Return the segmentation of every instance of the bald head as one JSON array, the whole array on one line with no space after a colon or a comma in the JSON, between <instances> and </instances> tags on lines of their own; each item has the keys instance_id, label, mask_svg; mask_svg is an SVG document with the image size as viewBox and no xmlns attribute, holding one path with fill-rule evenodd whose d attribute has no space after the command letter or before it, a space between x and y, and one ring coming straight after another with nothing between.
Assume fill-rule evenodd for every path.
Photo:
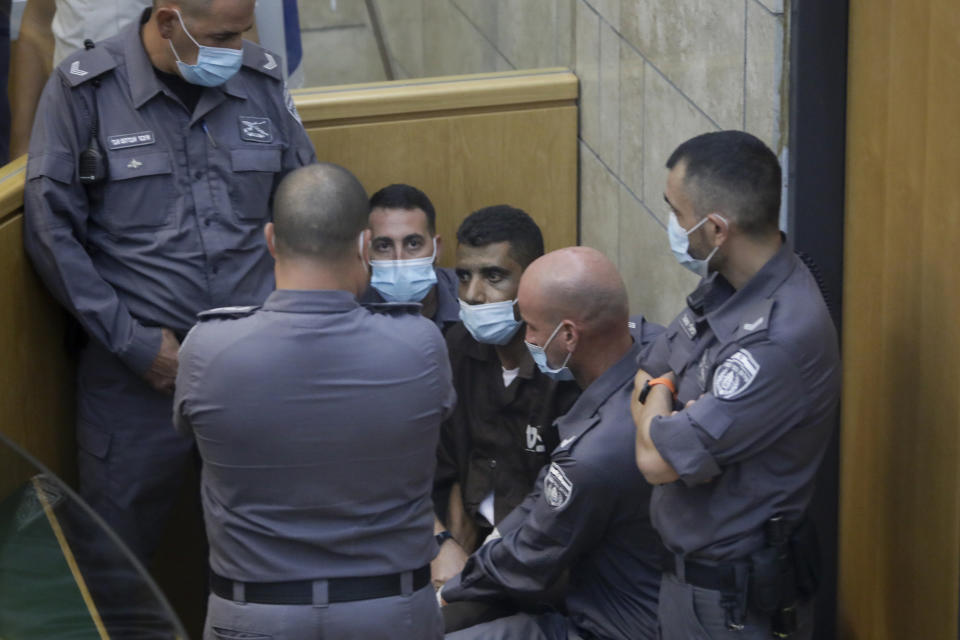
<instances>
[{"instance_id":1,"label":"bald head","mask_svg":"<svg viewBox=\"0 0 960 640\"><path fill-rule=\"evenodd\" d=\"M599 251L588 247L571 247L548 253L531 263L524 273L519 288L518 296L523 313L539 316L542 322L555 323L565 318L574 320L587 331L592 333L618 326L626 330L629 311L628 297L622 278L613 263Z\"/></svg>"},{"instance_id":2,"label":"bald head","mask_svg":"<svg viewBox=\"0 0 960 640\"><path fill-rule=\"evenodd\" d=\"M356 254L359 236L367 226L368 208L367 194L358 180L344 168L329 162L302 167L288 174L280 184L274 198L274 228L276 252L279 258L298 257L333 262Z\"/></svg>"}]
</instances>

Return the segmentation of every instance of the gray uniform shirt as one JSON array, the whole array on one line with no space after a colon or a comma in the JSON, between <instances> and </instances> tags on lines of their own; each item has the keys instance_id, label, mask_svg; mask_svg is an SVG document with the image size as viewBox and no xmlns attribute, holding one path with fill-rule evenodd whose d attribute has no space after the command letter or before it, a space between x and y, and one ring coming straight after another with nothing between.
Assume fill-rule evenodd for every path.
<instances>
[{"instance_id":1,"label":"gray uniform shirt","mask_svg":"<svg viewBox=\"0 0 960 640\"><path fill-rule=\"evenodd\" d=\"M651 504L653 521L668 548L681 555L715 561L741 559L763 545L763 522L778 514L797 522L802 516L812 495L814 477L828 443L839 398L840 372L837 336L818 287L808 270L785 241L778 253L738 292L717 273L706 279L688 299L688 307L673 322L639 364L653 376L672 371L677 374L679 402L696 401L692 406L670 417L654 418L650 435L658 451L680 476L679 481L655 487Z\"/></svg>"},{"instance_id":2,"label":"gray uniform shirt","mask_svg":"<svg viewBox=\"0 0 960 640\"><path fill-rule=\"evenodd\" d=\"M445 342L436 327L416 311L400 315L376 314L361 306L349 292L278 290L256 311L215 310L205 313L182 345L173 414L178 429L194 434L203 460L202 495L212 570L221 575L239 581L275 581L380 575L415 569L429 563L436 553L431 493L440 423L451 411L455 400Z\"/></svg>"},{"instance_id":3,"label":"gray uniform shirt","mask_svg":"<svg viewBox=\"0 0 960 640\"><path fill-rule=\"evenodd\" d=\"M146 370L160 349L160 326L186 332L200 310L227 305L262 303L273 287L272 263L262 236L272 193L285 172L316 160L312 146L284 90L279 57L249 42L243 42L243 67L221 87L205 88L192 115L157 77L141 42L137 22L91 49L69 56L51 76L40 99L30 144L25 193L25 246L43 280L57 299L74 314L87 332L138 373ZM106 158L108 179L86 188L78 179L78 157L90 139L96 119L97 136Z\"/></svg>"},{"instance_id":4,"label":"gray uniform shirt","mask_svg":"<svg viewBox=\"0 0 960 640\"><path fill-rule=\"evenodd\" d=\"M634 452L635 429L630 418L629 404L640 346L635 344L628 354L594 381L580 396L568 413L556 421L561 441L551 455L551 463L543 468L532 493L497 526L504 536L485 544L469 558L462 572L443 587L443 597L449 601L542 592L566 569L570 569L570 585L565 597L566 612L577 628L601 638L629 640L656 637L656 607L660 573L660 544L649 518L650 487L636 467Z\"/></svg>"}]
</instances>

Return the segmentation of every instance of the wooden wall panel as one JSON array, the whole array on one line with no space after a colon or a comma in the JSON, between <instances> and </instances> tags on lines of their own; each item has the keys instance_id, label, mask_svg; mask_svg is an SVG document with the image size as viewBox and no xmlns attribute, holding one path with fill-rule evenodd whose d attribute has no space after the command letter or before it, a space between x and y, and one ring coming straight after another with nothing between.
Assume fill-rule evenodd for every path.
<instances>
[{"instance_id":1,"label":"wooden wall panel","mask_svg":"<svg viewBox=\"0 0 960 640\"><path fill-rule=\"evenodd\" d=\"M960 295L960 254L956 248L960 239L960 122L956 115L960 109L960 15L955 0L851 0L849 61L844 299L844 401L842 431L840 550L840 637L868 639L956 638L960 544L960 363Z\"/></svg>"},{"instance_id":2,"label":"wooden wall panel","mask_svg":"<svg viewBox=\"0 0 960 640\"><path fill-rule=\"evenodd\" d=\"M0 431L32 454L62 477L70 478L74 476L73 405L73 369L64 348L64 313L47 293L27 261L22 246L22 192L24 157L0 170L0 252L0 388ZM22 481L23 469L8 460L9 452L0 445L0 487Z\"/></svg>"}]
</instances>

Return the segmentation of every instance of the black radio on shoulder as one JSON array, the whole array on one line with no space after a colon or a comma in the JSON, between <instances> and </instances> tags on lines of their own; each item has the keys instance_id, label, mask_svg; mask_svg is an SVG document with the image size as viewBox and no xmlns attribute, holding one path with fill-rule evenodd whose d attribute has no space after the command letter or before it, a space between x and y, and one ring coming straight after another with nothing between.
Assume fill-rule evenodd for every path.
<instances>
[{"instance_id":1,"label":"black radio on shoulder","mask_svg":"<svg viewBox=\"0 0 960 640\"><path fill-rule=\"evenodd\" d=\"M80 182L84 184L94 184L105 180L107 175L105 155L98 139L98 119L96 107L93 109L90 139L86 148L80 154L78 160L78 172ZM92 40L88 39L83 42L86 50L93 49L95 45ZM99 79L93 79L94 88L99 87Z\"/></svg>"}]
</instances>

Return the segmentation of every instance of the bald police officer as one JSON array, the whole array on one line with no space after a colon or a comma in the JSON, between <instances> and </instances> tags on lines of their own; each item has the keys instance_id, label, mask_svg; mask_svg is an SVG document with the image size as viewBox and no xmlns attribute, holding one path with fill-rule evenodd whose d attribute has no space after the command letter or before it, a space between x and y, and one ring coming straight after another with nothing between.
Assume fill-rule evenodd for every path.
<instances>
[{"instance_id":1,"label":"bald police officer","mask_svg":"<svg viewBox=\"0 0 960 640\"><path fill-rule=\"evenodd\" d=\"M253 24L254 0L157 0L137 23L91 49L69 56L48 81L37 113L30 147L25 194L25 248L54 297L72 313L90 339L79 358L77 424L80 492L141 558L149 558L163 531L164 520L176 498L192 443L172 429L169 397L176 376L178 343L202 309L224 305L261 303L273 287L272 262L261 237L272 193L285 172L314 160L314 152L282 83L280 57L240 37Z\"/></svg>"},{"instance_id":2,"label":"bald police officer","mask_svg":"<svg viewBox=\"0 0 960 640\"><path fill-rule=\"evenodd\" d=\"M636 463L654 485L652 519L670 552L661 583L659 614L663 639L728 638L811 637L812 628L810 596L815 589L815 535L804 516L813 491L814 477L829 440L839 396L840 373L836 332L814 279L778 231L781 173L776 156L761 141L743 132L725 131L698 136L680 145L669 159L665 197L670 208L670 245L681 263L706 276L687 300L687 306L643 360L635 381L633 415L636 425Z\"/></svg>"},{"instance_id":3,"label":"bald police officer","mask_svg":"<svg viewBox=\"0 0 960 640\"><path fill-rule=\"evenodd\" d=\"M555 379L574 379L583 391L568 413L555 422L561 439L539 477L532 494L498 525L503 537L486 543L468 560L464 570L441 590L446 601L540 594L567 570L570 581L564 595L565 613L518 614L449 634L449 638L551 639L594 638L625 640L656 637L656 606L660 545L649 519L650 487L636 468L632 448L634 432L629 416L630 392L640 348L627 327L628 305L625 287L613 264L596 250L577 246L546 254L526 268L519 286L518 303L526 328L527 347L541 372Z\"/></svg>"},{"instance_id":4,"label":"bald police officer","mask_svg":"<svg viewBox=\"0 0 960 640\"><path fill-rule=\"evenodd\" d=\"M211 590L205 637L360 638L439 638L443 623L430 580L429 562L436 553L431 495L439 428L455 402L446 348L439 330L419 313L419 305L386 305L388 313L374 314L355 300L367 283L367 198L361 185L348 171L334 165L312 165L289 174L278 190L273 223L266 226L267 243L276 260L277 288L262 307L235 307L205 312L182 346L174 409L177 428L195 435L204 464L202 495L210 546Z\"/></svg>"}]
</instances>

